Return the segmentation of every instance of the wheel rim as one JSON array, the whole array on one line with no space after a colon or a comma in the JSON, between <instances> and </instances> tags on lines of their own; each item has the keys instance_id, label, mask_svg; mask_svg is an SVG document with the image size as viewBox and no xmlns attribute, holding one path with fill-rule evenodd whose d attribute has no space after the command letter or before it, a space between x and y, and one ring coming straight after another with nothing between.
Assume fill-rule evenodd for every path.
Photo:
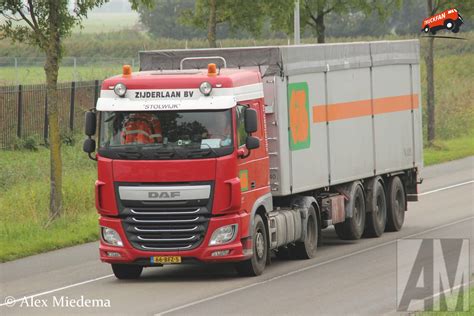
<instances>
[{"instance_id":1,"label":"wheel rim","mask_svg":"<svg viewBox=\"0 0 474 316\"><path fill-rule=\"evenodd\" d=\"M394 209L397 220L400 223L402 219L403 213L403 207L402 209L403 199L402 192L401 190L397 190L395 198Z\"/></svg>"},{"instance_id":2,"label":"wheel rim","mask_svg":"<svg viewBox=\"0 0 474 316\"><path fill-rule=\"evenodd\" d=\"M385 203L383 196L383 195L380 191L378 195L377 194L376 206L374 211L377 219L378 219L379 223L383 223L384 221L384 214L383 209L384 210L386 206Z\"/></svg>"},{"instance_id":3,"label":"wheel rim","mask_svg":"<svg viewBox=\"0 0 474 316\"><path fill-rule=\"evenodd\" d=\"M255 244L257 257L259 260L263 258L264 257L265 247L265 242L264 237L261 231L259 230L256 235L256 239Z\"/></svg>"},{"instance_id":4,"label":"wheel rim","mask_svg":"<svg viewBox=\"0 0 474 316\"><path fill-rule=\"evenodd\" d=\"M358 226L360 226L362 221L361 206L361 201L360 196L357 196L357 197L354 202L354 214L355 220Z\"/></svg>"},{"instance_id":5,"label":"wheel rim","mask_svg":"<svg viewBox=\"0 0 474 316\"><path fill-rule=\"evenodd\" d=\"M448 30L449 29L452 28L453 25L450 21L447 25Z\"/></svg>"},{"instance_id":6,"label":"wheel rim","mask_svg":"<svg viewBox=\"0 0 474 316\"><path fill-rule=\"evenodd\" d=\"M314 248L316 243L315 242L316 236L315 221L313 216L310 216L308 219L307 230L307 243L308 249L312 249Z\"/></svg>"}]
</instances>

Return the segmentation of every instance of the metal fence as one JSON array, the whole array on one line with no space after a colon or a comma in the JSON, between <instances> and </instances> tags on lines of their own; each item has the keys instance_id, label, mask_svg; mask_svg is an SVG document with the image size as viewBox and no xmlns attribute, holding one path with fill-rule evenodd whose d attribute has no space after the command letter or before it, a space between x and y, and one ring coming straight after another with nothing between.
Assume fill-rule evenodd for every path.
<instances>
[{"instance_id":1,"label":"metal fence","mask_svg":"<svg viewBox=\"0 0 474 316\"><path fill-rule=\"evenodd\" d=\"M32 85L0 86L0 149L10 148L18 139L25 139L29 137L33 137L40 143L47 143L48 137L48 125L47 108L48 102L46 84ZM94 107L100 92L100 81L96 80L94 81L87 81L63 83L58 83L58 100L59 114L61 133L74 132L82 129L84 121L84 113L88 110Z\"/></svg>"}]
</instances>

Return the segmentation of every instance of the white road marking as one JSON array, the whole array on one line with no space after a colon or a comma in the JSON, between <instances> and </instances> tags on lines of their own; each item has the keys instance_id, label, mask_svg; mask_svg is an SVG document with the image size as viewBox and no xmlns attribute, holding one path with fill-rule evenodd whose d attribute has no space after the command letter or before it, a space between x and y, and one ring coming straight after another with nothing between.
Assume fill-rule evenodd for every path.
<instances>
[{"instance_id":1,"label":"white road marking","mask_svg":"<svg viewBox=\"0 0 474 316\"><path fill-rule=\"evenodd\" d=\"M154 316L159 316L184 309L205 302L243 290L268 283L285 277L311 269L334 262L343 259L356 255L360 254L382 247L395 243L399 240L399 239L395 239L390 241L357 251L338 257L331 259L289 272L266 280L251 284L202 299L195 301L155 314ZM439 226L401 238L400 239L408 239L413 237L431 232L440 229L474 219L474 215L466 218L453 222Z\"/></svg>"},{"instance_id":2,"label":"white road marking","mask_svg":"<svg viewBox=\"0 0 474 316\"><path fill-rule=\"evenodd\" d=\"M429 191L417 194L419 195L417 196L422 196L427 195L441 191L442 191L454 188L465 185L472 183L474 183L474 180L469 180L471 181L465 181L467 182L460 183L445 187Z\"/></svg>"},{"instance_id":3,"label":"white road marking","mask_svg":"<svg viewBox=\"0 0 474 316\"><path fill-rule=\"evenodd\" d=\"M196 301L156 314L157 316L175 311L207 301L226 295L272 281L297 273L342 259L391 244L398 240L393 240L388 242L387 242L364 249L342 256L303 268L278 276L229 291L225 292ZM26 300L40 296L42 296L75 287L112 277L113 274L107 275L58 288L19 298L12 301L0 303L0 307L13 303L16 303L26 299ZM409 238L435 230L460 223L474 218L474 217L469 217L461 220L436 227L402 238L403 239ZM457 187L471 183L474 183L474 180L465 182L438 189L418 194L421 195L425 195Z\"/></svg>"},{"instance_id":4,"label":"white road marking","mask_svg":"<svg viewBox=\"0 0 474 316\"><path fill-rule=\"evenodd\" d=\"M85 281L69 285L51 290L35 294L29 296L25 296L17 299L6 302L0 304L0 308L2 306L13 304L17 304L16 303L24 300L28 300L32 298L49 294L63 290L75 287L89 283L90 283L115 276L111 274L103 276L99 277Z\"/></svg>"}]
</instances>

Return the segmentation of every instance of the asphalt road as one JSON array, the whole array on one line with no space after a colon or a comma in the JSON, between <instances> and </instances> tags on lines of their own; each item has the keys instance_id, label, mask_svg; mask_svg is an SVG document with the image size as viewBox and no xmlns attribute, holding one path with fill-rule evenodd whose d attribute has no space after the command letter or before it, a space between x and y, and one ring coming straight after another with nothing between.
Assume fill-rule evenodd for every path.
<instances>
[{"instance_id":1,"label":"asphalt road","mask_svg":"<svg viewBox=\"0 0 474 316\"><path fill-rule=\"evenodd\" d=\"M231 265L185 265L146 269L139 280L129 281L118 281L112 276L109 266L98 261L97 243L91 243L34 256L6 263L0 265L0 315L39 314L109 314L223 315L312 315L316 314L339 315L345 314L362 315L396 314L397 282L397 238L465 238L470 240L470 271L474 272L474 157L423 169L423 175L425 180L421 187L420 202L410 203L403 230L396 233L386 233L380 238L351 241L339 241L332 229L323 231L323 243L316 258L309 260L274 260L261 277L252 278L238 278ZM81 305L81 297L96 301L95 305L102 303L104 307L65 307L64 303L74 301ZM4 304L6 297L12 297L13 308Z\"/></svg>"}]
</instances>

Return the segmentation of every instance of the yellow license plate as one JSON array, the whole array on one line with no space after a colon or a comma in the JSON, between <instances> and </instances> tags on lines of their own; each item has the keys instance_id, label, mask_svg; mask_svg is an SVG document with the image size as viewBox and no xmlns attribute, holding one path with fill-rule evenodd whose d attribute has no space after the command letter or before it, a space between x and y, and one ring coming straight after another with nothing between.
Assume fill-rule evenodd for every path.
<instances>
[{"instance_id":1,"label":"yellow license plate","mask_svg":"<svg viewBox=\"0 0 474 316\"><path fill-rule=\"evenodd\" d=\"M181 256L155 256L151 257L151 263L164 264L177 264L181 263Z\"/></svg>"}]
</instances>

